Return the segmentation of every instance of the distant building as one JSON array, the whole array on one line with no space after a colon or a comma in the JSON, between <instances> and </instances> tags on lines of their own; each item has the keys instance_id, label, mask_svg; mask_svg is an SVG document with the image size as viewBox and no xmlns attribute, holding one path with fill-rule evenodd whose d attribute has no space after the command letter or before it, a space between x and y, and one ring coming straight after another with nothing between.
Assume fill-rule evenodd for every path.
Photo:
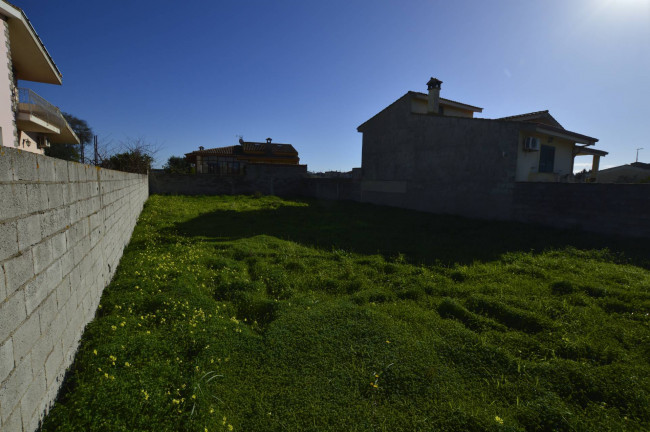
<instances>
[{"instance_id":1,"label":"distant building","mask_svg":"<svg viewBox=\"0 0 650 432\"><path fill-rule=\"evenodd\" d=\"M4 1L0 0L0 18L3 22L4 31L0 31L0 57L5 58L0 67L0 145L17 148L27 151L42 154L45 148L58 143L79 143L79 139L72 130L58 108L41 97L29 88L18 88L17 80L40 82L60 85L62 76L41 40L22 10Z\"/></svg>"},{"instance_id":2,"label":"distant building","mask_svg":"<svg viewBox=\"0 0 650 432\"><path fill-rule=\"evenodd\" d=\"M636 162L634 163L628 164L601 170L599 173L597 180L598 183L650 183L650 164L646 163Z\"/></svg>"},{"instance_id":3,"label":"distant building","mask_svg":"<svg viewBox=\"0 0 650 432\"><path fill-rule=\"evenodd\" d=\"M592 176L596 176L600 158L608 153L592 148L599 139L567 130L546 110L495 119L474 118L474 113L482 113L482 108L439 97L442 81L432 78L428 83L428 94L410 91L357 128L363 135L362 162L365 176L372 175L374 180L380 180L390 172L395 172L398 177L404 177L413 167L398 166L407 148L414 148L410 160L423 162L429 158L454 162L456 172L462 172L475 162L471 159L492 148L496 150L496 141L504 141L498 146L508 145L508 158L515 161L515 181L566 181L572 177L575 156L593 156ZM516 126L506 137L502 131L512 126ZM446 168L454 166L447 163Z\"/></svg>"},{"instance_id":4,"label":"distant building","mask_svg":"<svg viewBox=\"0 0 650 432\"><path fill-rule=\"evenodd\" d=\"M246 142L240 139L238 145L207 149L201 147L196 151L185 154L186 160L195 166L196 174L215 174L224 176L244 174L247 164L265 164L298 165L300 160L296 149L290 144L284 144L272 143L272 138L267 138L266 142Z\"/></svg>"},{"instance_id":5,"label":"distant building","mask_svg":"<svg viewBox=\"0 0 650 432\"><path fill-rule=\"evenodd\" d=\"M593 157L592 176L598 172L599 159L608 152L592 149L598 139L565 129L548 111L540 111L498 119L475 118L473 114L482 112L482 108L440 97L441 81L433 78L427 83L428 94L410 91L360 125L357 130L362 133L362 160L361 191L362 201L435 212L466 215L480 214L485 217L510 218L515 184L519 182L573 182L574 157L581 154Z\"/></svg>"}]
</instances>

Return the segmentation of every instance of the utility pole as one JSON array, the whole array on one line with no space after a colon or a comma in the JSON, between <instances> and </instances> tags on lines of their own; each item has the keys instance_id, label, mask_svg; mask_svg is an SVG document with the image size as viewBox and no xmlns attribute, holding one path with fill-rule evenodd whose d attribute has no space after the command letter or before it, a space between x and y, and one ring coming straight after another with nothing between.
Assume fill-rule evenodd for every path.
<instances>
[{"instance_id":1,"label":"utility pole","mask_svg":"<svg viewBox=\"0 0 650 432\"><path fill-rule=\"evenodd\" d=\"M94 163L96 167L98 164L98 139L97 135L94 135Z\"/></svg>"},{"instance_id":2,"label":"utility pole","mask_svg":"<svg viewBox=\"0 0 650 432\"><path fill-rule=\"evenodd\" d=\"M643 148L637 148L636 151L636 161L638 164L638 157L639 151L645 149Z\"/></svg>"}]
</instances>

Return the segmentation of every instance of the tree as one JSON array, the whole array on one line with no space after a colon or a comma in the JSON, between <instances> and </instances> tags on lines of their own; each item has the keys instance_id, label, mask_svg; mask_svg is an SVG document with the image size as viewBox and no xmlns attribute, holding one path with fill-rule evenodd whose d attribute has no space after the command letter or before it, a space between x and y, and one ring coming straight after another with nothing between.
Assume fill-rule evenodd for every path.
<instances>
[{"instance_id":1,"label":"tree","mask_svg":"<svg viewBox=\"0 0 650 432\"><path fill-rule=\"evenodd\" d=\"M105 168L121 171L144 174L147 174L154 160L152 156L146 154L136 150L137 151L129 151L121 153L118 153L102 161L101 166Z\"/></svg>"},{"instance_id":2,"label":"tree","mask_svg":"<svg viewBox=\"0 0 650 432\"><path fill-rule=\"evenodd\" d=\"M164 171L168 173L181 174L185 174L189 173L191 168L190 164L184 157L176 156L171 156L163 167Z\"/></svg>"},{"instance_id":3,"label":"tree","mask_svg":"<svg viewBox=\"0 0 650 432\"><path fill-rule=\"evenodd\" d=\"M116 170L135 173L146 174L150 169L155 159L155 155L158 151L158 146L147 142L142 138L136 139L128 139L120 144L122 151L111 156L103 158L100 164L101 167Z\"/></svg>"},{"instance_id":4,"label":"tree","mask_svg":"<svg viewBox=\"0 0 650 432\"><path fill-rule=\"evenodd\" d=\"M80 161L80 145L75 143L65 143L63 144L54 144L45 149L45 154L48 156L71 161ZM77 136L83 145L89 145L92 141L94 133L86 121L68 113L62 112L63 116Z\"/></svg>"}]
</instances>

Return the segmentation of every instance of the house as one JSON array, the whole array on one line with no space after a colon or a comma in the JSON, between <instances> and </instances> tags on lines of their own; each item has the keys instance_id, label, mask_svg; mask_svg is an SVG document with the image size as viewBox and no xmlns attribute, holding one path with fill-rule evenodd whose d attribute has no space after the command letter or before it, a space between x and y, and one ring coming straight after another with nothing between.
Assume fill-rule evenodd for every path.
<instances>
[{"instance_id":1,"label":"house","mask_svg":"<svg viewBox=\"0 0 650 432\"><path fill-rule=\"evenodd\" d=\"M597 180L598 183L650 183L650 163L635 162L633 163L605 169L600 171Z\"/></svg>"},{"instance_id":2,"label":"house","mask_svg":"<svg viewBox=\"0 0 650 432\"><path fill-rule=\"evenodd\" d=\"M567 130L547 110L497 119L475 118L474 114L482 112L482 108L440 97L442 80L431 78L427 84L428 94L410 91L358 127L358 131L362 133L362 200L377 203L437 212L470 215L480 214L489 217L505 217L511 210L513 188L516 182L559 182L572 180L574 157L582 155L592 156L594 176L598 169L599 158L608 153L593 148L598 139Z\"/></svg>"},{"instance_id":3,"label":"house","mask_svg":"<svg viewBox=\"0 0 650 432\"><path fill-rule=\"evenodd\" d=\"M194 166L197 174L216 174L224 176L245 174L246 166L252 164L299 165L298 153L291 144L284 144L272 143L272 138L267 138L266 142L247 142L240 138L238 145L208 149L201 147L196 151L185 154L186 160Z\"/></svg>"},{"instance_id":4,"label":"house","mask_svg":"<svg viewBox=\"0 0 650 432\"><path fill-rule=\"evenodd\" d=\"M6 58L6 62L1 62L4 72L0 73L0 144L43 155L45 148L51 144L62 143L79 143L79 139L70 127L58 108L28 88L18 87L18 80L46 83L61 85L62 75L22 9L0 0L0 15L5 30L0 32L0 57Z\"/></svg>"}]
</instances>

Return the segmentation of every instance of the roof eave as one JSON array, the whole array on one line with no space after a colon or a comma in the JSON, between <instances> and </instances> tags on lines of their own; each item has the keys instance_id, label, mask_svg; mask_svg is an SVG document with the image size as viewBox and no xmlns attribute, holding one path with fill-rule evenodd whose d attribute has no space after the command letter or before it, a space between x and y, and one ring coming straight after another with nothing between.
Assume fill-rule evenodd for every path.
<instances>
[{"instance_id":1,"label":"roof eave","mask_svg":"<svg viewBox=\"0 0 650 432\"><path fill-rule=\"evenodd\" d=\"M595 145L595 143L599 141L598 139L567 130L553 130L555 129L541 124L525 123L522 122L522 124L531 125L524 129L531 130L537 132L546 134L554 137L568 140L576 143L583 144L587 146Z\"/></svg>"},{"instance_id":2,"label":"roof eave","mask_svg":"<svg viewBox=\"0 0 650 432\"><path fill-rule=\"evenodd\" d=\"M19 8L0 0L0 13L8 18L9 34L12 61L17 79L61 85L62 81L62 75L24 12Z\"/></svg>"}]
</instances>

